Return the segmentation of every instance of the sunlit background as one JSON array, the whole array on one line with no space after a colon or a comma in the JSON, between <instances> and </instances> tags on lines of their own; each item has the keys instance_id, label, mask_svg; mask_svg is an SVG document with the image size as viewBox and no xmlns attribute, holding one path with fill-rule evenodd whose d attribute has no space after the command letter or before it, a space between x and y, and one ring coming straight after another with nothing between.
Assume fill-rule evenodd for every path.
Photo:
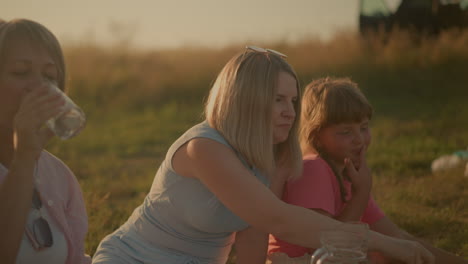
<instances>
[{"instance_id":1,"label":"sunlit background","mask_svg":"<svg viewBox=\"0 0 468 264\"><path fill-rule=\"evenodd\" d=\"M201 121L204 101L213 81L223 65L237 52L243 52L246 43L275 49L288 55L287 60L297 72L302 87L312 80L325 76L348 77L357 82L375 109L371 123L373 138L368 154L368 161L373 173L373 193L379 205L392 220L405 230L439 247L468 258L468 178L463 176L468 158L439 172L430 171L433 160L457 152L468 150L468 74L468 28L443 31L436 35L421 35L398 29L388 34L359 34L360 2L366 2L363 13L370 14L369 19L381 18L395 10L401 0L132 0L0 0L0 19L27 18L42 23L58 37L64 49L68 72L67 83L70 95L87 115L86 129L75 138L67 141L52 140L46 149L59 157L71 168L80 182L89 218L89 230L86 239L86 253L93 255L101 239L124 223L135 207L142 202L150 187L157 169L170 145L188 128ZM432 0L411 0L413 4L428 3ZM468 8L468 0L460 0L464 9ZM233 253L228 264L235 263Z\"/></svg>"},{"instance_id":2,"label":"sunlit background","mask_svg":"<svg viewBox=\"0 0 468 264\"><path fill-rule=\"evenodd\" d=\"M2 0L0 6L0 17L7 20L14 18L29 18L40 22L52 30L63 43L95 42L97 44L110 44L121 41L130 41L133 47L144 48L174 48L182 46L222 46L233 43L250 41L255 42L281 41L296 42L306 38L330 39L336 32L344 30L357 30L358 22L359 0L295 0L291 1L277 0L237 0L233 1L219 0L177 0L173 1L153 0L82 0L78 1L44 0L39 1L27 0ZM398 0L389 0L388 5L393 9Z\"/></svg>"}]
</instances>

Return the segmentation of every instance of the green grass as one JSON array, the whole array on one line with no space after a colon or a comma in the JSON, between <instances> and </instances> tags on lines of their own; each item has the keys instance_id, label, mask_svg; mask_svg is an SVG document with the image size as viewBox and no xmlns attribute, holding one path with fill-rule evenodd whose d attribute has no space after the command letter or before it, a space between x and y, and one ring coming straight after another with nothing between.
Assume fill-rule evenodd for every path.
<instances>
[{"instance_id":1,"label":"green grass","mask_svg":"<svg viewBox=\"0 0 468 264\"><path fill-rule=\"evenodd\" d=\"M468 147L468 74L468 33L459 36L445 35L419 46L413 45L400 36L384 45L364 43L352 34L342 34L326 44L312 39L293 45L274 43L267 46L288 54L288 60L296 69L303 84L322 76L349 76L358 83L376 110L372 123L373 139L368 158L374 173L374 194L379 204L391 219L408 231L448 251L468 257L468 178L464 177L461 167L435 176L430 171L430 162L441 155ZM101 239L121 225L143 200L150 187L157 169L171 143L188 128L201 120L204 100L211 84L224 63L243 46L239 45L218 50L196 49L130 52L130 47L108 48L89 46L70 46L65 49L69 70L71 95L87 114L89 122L82 134L68 141L53 140L47 149L63 159L76 174L82 187L89 217L89 231L86 241L86 251L92 255Z\"/></svg>"}]
</instances>

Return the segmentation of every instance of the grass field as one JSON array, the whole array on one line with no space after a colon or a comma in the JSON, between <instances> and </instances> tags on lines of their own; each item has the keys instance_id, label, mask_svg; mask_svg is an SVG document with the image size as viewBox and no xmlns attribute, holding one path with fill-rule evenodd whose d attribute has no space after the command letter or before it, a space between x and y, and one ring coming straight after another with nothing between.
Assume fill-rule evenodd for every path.
<instances>
[{"instance_id":1,"label":"grass field","mask_svg":"<svg viewBox=\"0 0 468 264\"><path fill-rule=\"evenodd\" d=\"M460 167L434 176L430 171L430 162L441 155L468 148L468 31L462 34L446 33L436 39L427 39L418 44L409 41L404 33L397 34L385 43L377 41L363 41L353 34L344 33L325 43L314 39L304 40L295 44L275 43L261 43L257 45L276 49L288 55L288 60L296 69L303 85L315 78L325 76L348 76L358 83L377 111L372 121L373 141L368 156L374 175L374 195L386 214L407 231L451 252L468 257L468 181ZM89 231L86 241L86 251L92 255L101 239L122 224L137 205L142 202L151 185L153 177L169 146L182 132L202 119L203 102L216 75L228 59L243 48L241 44L218 49L196 48L189 47L171 50L134 51L129 46L100 47L91 44L77 46L69 45L65 47L69 75L68 82L71 95L87 114L88 126L79 137L63 142L55 140L46 148L64 160L75 173L81 183L89 217Z\"/></svg>"}]
</instances>

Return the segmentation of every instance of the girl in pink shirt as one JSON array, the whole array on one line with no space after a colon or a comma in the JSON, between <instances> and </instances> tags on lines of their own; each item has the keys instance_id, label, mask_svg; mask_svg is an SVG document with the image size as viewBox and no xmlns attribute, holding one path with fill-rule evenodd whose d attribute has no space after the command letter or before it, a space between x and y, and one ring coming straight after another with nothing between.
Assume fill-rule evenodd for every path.
<instances>
[{"instance_id":1,"label":"girl in pink shirt","mask_svg":"<svg viewBox=\"0 0 468 264\"><path fill-rule=\"evenodd\" d=\"M330 217L342 221L351 222L360 221L368 224L371 230L395 237L411 240L417 240L433 253L436 258L436 263L467 263L464 260L440 249L435 248L427 243L412 236L395 225L382 211L371 196L372 176L367 164L365 155L371 140L371 135L369 124L373 111L372 107L355 83L347 79L324 78L312 82L306 87L302 101L300 141L304 156L303 161L304 167L302 177L287 183L283 195L283 200L288 203L311 209ZM290 259L313 253L314 249L293 245L279 239L274 236L270 236L268 252L270 257L278 251L287 254ZM379 254L371 254L372 263L382 263L390 260Z\"/></svg>"},{"instance_id":2,"label":"girl in pink shirt","mask_svg":"<svg viewBox=\"0 0 468 264\"><path fill-rule=\"evenodd\" d=\"M61 263L74 264L91 263L90 257L84 254L84 241L87 230L87 217L81 191L77 180L68 167L56 157L42 149L54 134L44 126L46 121L60 113L65 100L48 90L44 80L55 82L62 91L65 87L65 69L64 60L60 46L54 35L43 26L30 20L20 19L7 22L0 20L0 196L0 225L2 232L0 239L0 263Z\"/></svg>"}]
</instances>

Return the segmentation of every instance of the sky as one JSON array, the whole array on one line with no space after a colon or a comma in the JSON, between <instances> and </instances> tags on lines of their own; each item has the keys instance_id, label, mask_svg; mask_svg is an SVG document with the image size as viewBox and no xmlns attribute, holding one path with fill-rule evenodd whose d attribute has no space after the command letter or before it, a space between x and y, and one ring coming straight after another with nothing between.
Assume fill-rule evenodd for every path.
<instances>
[{"instance_id":1,"label":"sky","mask_svg":"<svg viewBox=\"0 0 468 264\"><path fill-rule=\"evenodd\" d=\"M341 30L350 30L357 31L358 24L359 0L132 0L0 0L0 18L7 20L15 18L28 18L41 23L50 29L62 43L96 43L105 45L128 41L132 46L142 48L175 48L193 45L220 47L228 44L249 42L253 43L285 40L293 42L306 38L318 38L325 41ZM393 0L387 0L391 8Z\"/></svg>"}]
</instances>

